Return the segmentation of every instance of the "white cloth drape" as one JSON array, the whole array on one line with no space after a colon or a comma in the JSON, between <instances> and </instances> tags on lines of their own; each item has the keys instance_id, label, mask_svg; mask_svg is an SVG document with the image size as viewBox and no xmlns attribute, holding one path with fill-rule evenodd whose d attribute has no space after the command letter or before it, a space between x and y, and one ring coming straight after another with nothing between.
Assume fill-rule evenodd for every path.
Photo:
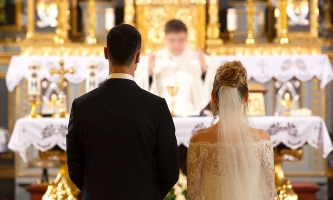
<instances>
[{"instance_id":1,"label":"white cloth drape","mask_svg":"<svg viewBox=\"0 0 333 200\"><path fill-rule=\"evenodd\" d=\"M7 130L3 129L0 128L0 153L3 153L8 151L7 144L9 140L9 134Z\"/></svg>"},{"instance_id":2,"label":"white cloth drape","mask_svg":"<svg viewBox=\"0 0 333 200\"><path fill-rule=\"evenodd\" d=\"M271 141L274 147L282 143L288 147L293 149L297 149L307 143L315 148L323 147L323 157L326 157L333 149L333 145L326 127L325 123L322 118L313 116L314 117L275 117L251 117L257 128L267 131L271 136ZM39 150L44 151L51 149L56 145L64 149L66 148L65 141L65 137L67 133L68 119L60 119L48 118L34 119L20 118L16 123L8 145L9 149L19 152L24 161L28 161L25 154L27 148L28 148L32 145ZM186 117L182 118L174 118L174 122L176 130L176 134L178 145L182 144L188 147L191 135L198 129L201 129L209 126L212 119L211 117Z\"/></svg>"},{"instance_id":3,"label":"white cloth drape","mask_svg":"<svg viewBox=\"0 0 333 200\"><path fill-rule=\"evenodd\" d=\"M315 77L321 80L320 87L324 88L329 82L333 80L333 70L327 55L281 55L277 56L215 56L212 58L216 63L216 67L227 61L238 60L242 62L248 72L248 79L252 78L262 83L266 82L273 78L283 82L285 82L295 77L304 82L308 81ZM52 76L48 73L50 68L58 68L60 59L65 60L65 68L73 67L76 71L76 73L72 75L69 74L65 76L68 81L75 84L85 81L88 62L93 59L98 66L99 83L100 83L107 79L108 75L108 62L102 57L84 57L72 56L68 57L50 56L45 57L39 56L34 57L20 56L13 56L11 59L6 77L6 83L9 91L13 91L15 87L19 84L22 79L28 79L28 68L34 59L39 63L41 69L40 74L40 78L49 80L57 83L59 76ZM147 90L148 88L148 67L139 64L135 77L135 79L139 86ZM206 76L212 83L216 70L214 67L208 69ZM143 56L140 63L144 63L147 57ZM211 87L211 84L208 80L205 87Z\"/></svg>"}]
</instances>

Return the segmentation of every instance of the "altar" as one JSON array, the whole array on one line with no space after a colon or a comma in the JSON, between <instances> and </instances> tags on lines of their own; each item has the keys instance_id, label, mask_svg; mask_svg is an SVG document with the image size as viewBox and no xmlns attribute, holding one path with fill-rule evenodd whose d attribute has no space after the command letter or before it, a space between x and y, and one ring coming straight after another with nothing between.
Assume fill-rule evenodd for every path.
<instances>
[{"instance_id":1,"label":"altar","mask_svg":"<svg viewBox=\"0 0 333 200\"><path fill-rule=\"evenodd\" d=\"M201 48L218 66L228 61L237 60L241 61L248 71L248 83L259 85L262 101L260 109L262 117L256 116L251 117L257 127L267 131L271 136L271 141L275 148L276 184L280 192L290 187L290 182L299 181L311 182L319 186L322 198L327 192L327 159L333 148L329 134L332 130L332 86L333 74L332 63L332 41L319 37L318 30L322 31L320 37L326 36L333 26L329 12L330 2L325 0L325 8L316 1L308 0L298 4L284 0L261 2L251 0L230 2L197 0L191 1L125 0L121 8L115 8L115 2L103 2L92 0L81 2L81 12L77 1L52 1L51 5L57 9L56 26L38 27L45 20L38 17L44 12L39 1L27 0L22 10L20 1L15 2L15 12L27 9L28 21L25 28L27 32L16 33L0 29L4 34L14 38L14 47L5 43L0 50L4 52L0 60L0 78L6 77L5 82L8 92L8 129L11 137L8 147L16 153L8 156L15 165L11 166L15 174L15 199L24 200L29 198L25 188L41 177L41 169L27 163L41 155L45 156L54 153L62 159L61 171L65 177L65 137L67 133L68 118L50 118L62 109L64 116L69 109L72 101L97 87L108 78L108 64L103 55L104 42L106 33L116 22L130 24L138 28L142 36L142 57L135 76L135 80L139 86L146 90L150 89L148 68L145 64L150 53L163 47L163 26L167 20L174 18L181 19L188 26L189 46L193 48ZM178 146L186 152L191 136L195 130L209 126L211 117L174 117ZM291 110L305 109L313 114L308 116L285 116L283 105ZM48 168L50 178L54 180L59 172L59 168ZM9 134L0 134L0 154L2 141ZM119 10L124 14L122 19L115 19ZM298 199L291 189L288 193L292 199ZM318 17L325 18L325 24L318 24ZM214 70L207 72L206 77L214 77ZM229 5L221 10L218 5L222 3ZM212 79L207 78L206 85L212 85ZM80 12L84 18L82 22L77 18ZM41 88L37 91L31 92L30 87ZM252 107L257 107L259 102L253 101ZM18 15L14 18L19 22L22 16ZM186 174L185 162L181 167ZM295 16L298 11L305 15ZM26 116L42 118L27 119ZM298 6L305 6L301 11ZM186 160L185 153L181 159ZM27 36L22 40L22 34ZM15 48L19 50L11 52Z\"/></svg>"},{"instance_id":2,"label":"altar","mask_svg":"<svg viewBox=\"0 0 333 200\"><path fill-rule=\"evenodd\" d=\"M266 117L250 117L256 126L256 128L264 130L269 133L273 147L277 147L279 144L283 144L292 149L297 149L307 144L318 150L322 148L322 157L326 158L333 149L333 145L327 130L326 125L322 118L314 116L308 117L280 117L268 116ZM44 152L49 150L58 145L61 149L66 150L66 137L68 130L68 119L64 118L60 118L56 119L52 118L30 119L22 118L17 121L7 148L19 153L24 162L28 161L26 153L27 150L31 145L40 151ZM178 146L183 145L188 147L191 136L197 130L209 127L212 120L212 117L185 117L181 118L173 118L176 130L176 135Z\"/></svg>"},{"instance_id":3,"label":"altar","mask_svg":"<svg viewBox=\"0 0 333 200\"><path fill-rule=\"evenodd\" d=\"M292 180L305 180L314 179L318 183L325 183L326 166L325 159L332 149L332 145L325 124L326 94L325 87L333 78L333 71L327 55L312 54L310 55L282 55L260 56L242 55L212 56L213 60L219 65L231 60L240 60L247 69L249 81L261 84L270 90L264 95L266 115L282 115L276 112L279 104L283 99L285 93L289 93L294 96L300 95L301 97L298 101L298 108L307 107L311 109L314 115L320 115L324 118L314 117L253 117L256 126L265 130L270 133L273 145L277 147L282 145L293 150L289 152L285 152L280 155L282 149L276 152L276 167L279 181L276 185L290 185L283 173ZM42 107L35 111L43 113L44 105L52 105L51 94L59 94L58 88L51 83L57 83L63 76L68 83L68 87L64 90L67 97L65 106L70 109L67 104L92 89L86 84L91 82L100 83L107 79L108 71L107 60L99 56L32 56L22 55L12 57L6 77L6 83L9 91L15 91L17 100L25 107L17 109L19 116L29 115L30 107L22 102L27 101L28 87L31 74L29 66L33 65L38 66L38 75L43 91L43 95L41 99ZM37 169L27 167L24 163L38 156L38 151L47 151L56 146L65 150L65 136L67 132L68 119L45 118L37 119L19 119L16 124L8 147L21 155L16 158L18 165L18 174L23 177L27 175L40 176ZM173 118L176 126L176 133L179 146L188 146L189 139L195 130L209 126L211 118L196 117L186 118ZM145 66L139 65L134 80L144 89L149 89L147 71ZM75 71L73 74L51 75L50 70L60 69L59 66L66 70L71 69ZM50 175L54 176L58 172L54 169L50 169ZM282 164L282 158L293 161ZM186 163L182 163L182 168L186 173ZM313 94L312 100L304 97ZM96 76L90 77L92 71ZM286 170L281 170L283 165ZM143 56L142 60L148 59ZM307 91L312 91L309 95Z\"/></svg>"},{"instance_id":4,"label":"altar","mask_svg":"<svg viewBox=\"0 0 333 200\"><path fill-rule=\"evenodd\" d=\"M270 135L273 146L277 147L282 144L293 150L300 151L299 155L285 153L281 156L287 156L284 160L288 160L289 155L296 159L302 157L302 147L306 144L317 150L321 150L321 155L324 159L333 150L333 146L324 121L319 117L251 117L257 128L267 131ZM8 145L9 149L19 153L24 162L28 162L27 154L27 149L32 146L42 152L49 151L56 147L60 147L64 152L66 149L66 135L68 131L68 119L64 118L48 118L34 119L22 118L17 121L14 128L12 136ZM212 119L211 117L185 117L183 118L173 118L176 130L176 135L178 146L183 145L188 147L191 136L195 131L204 128L209 127ZM282 169L282 157L276 155L281 152L275 151L275 165L276 181L284 181L284 177ZM68 185L71 185L70 179L64 175ZM64 173L60 171L59 174Z\"/></svg>"}]
</instances>

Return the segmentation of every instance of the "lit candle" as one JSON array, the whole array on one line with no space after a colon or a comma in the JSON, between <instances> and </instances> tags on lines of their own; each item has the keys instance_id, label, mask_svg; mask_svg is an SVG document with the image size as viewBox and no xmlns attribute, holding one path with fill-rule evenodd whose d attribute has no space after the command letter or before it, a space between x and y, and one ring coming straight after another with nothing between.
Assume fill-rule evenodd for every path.
<instances>
[{"instance_id":1,"label":"lit candle","mask_svg":"<svg viewBox=\"0 0 333 200\"><path fill-rule=\"evenodd\" d=\"M114 8L107 8L105 12L105 29L108 30L109 30L115 26L115 19Z\"/></svg>"},{"instance_id":2,"label":"lit candle","mask_svg":"<svg viewBox=\"0 0 333 200\"><path fill-rule=\"evenodd\" d=\"M237 29L237 13L236 9L232 8L228 8L227 11L227 29L229 32L236 31Z\"/></svg>"},{"instance_id":3,"label":"lit candle","mask_svg":"<svg viewBox=\"0 0 333 200\"><path fill-rule=\"evenodd\" d=\"M39 66L36 60L34 60L29 67L28 87L28 95L33 96L39 96L41 93L41 88L39 74Z\"/></svg>"}]
</instances>

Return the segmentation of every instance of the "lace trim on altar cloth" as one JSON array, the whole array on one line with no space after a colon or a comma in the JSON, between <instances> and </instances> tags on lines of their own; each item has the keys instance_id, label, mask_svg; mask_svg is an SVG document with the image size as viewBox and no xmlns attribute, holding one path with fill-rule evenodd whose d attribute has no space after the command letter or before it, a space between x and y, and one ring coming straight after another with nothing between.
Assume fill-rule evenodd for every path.
<instances>
[{"instance_id":1,"label":"lace trim on altar cloth","mask_svg":"<svg viewBox=\"0 0 333 200\"><path fill-rule=\"evenodd\" d=\"M190 200L226 200L221 198L221 194L226 187L216 187L220 186L219 165L216 164L217 158L217 148L225 146L221 143L211 143L204 141L198 141L190 144L188 151L187 166L188 164L188 196ZM257 155L258 169L261 175L264 176L265 183L261 184L267 184L269 189L270 189L269 194L270 199L274 199L276 192L274 180L274 161L273 148L270 141L266 140L259 140L253 144L257 150ZM255 200L248 196L246 192L239 192L239 195L233 198L233 200ZM241 180L235 180L239 186L239 191L246 191L248 188L242 188L243 185ZM220 157L219 162L227 162ZM262 199L258 197L256 200L268 200L266 199Z\"/></svg>"}]
</instances>

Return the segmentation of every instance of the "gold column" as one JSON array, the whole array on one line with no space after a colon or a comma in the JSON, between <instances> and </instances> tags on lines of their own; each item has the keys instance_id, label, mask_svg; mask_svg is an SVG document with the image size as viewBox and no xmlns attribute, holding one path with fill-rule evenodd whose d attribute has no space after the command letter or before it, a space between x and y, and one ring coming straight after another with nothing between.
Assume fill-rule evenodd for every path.
<instances>
[{"instance_id":1,"label":"gold column","mask_svg":"<svg viewBox=\"0 0 333 200\"><path fill-rule=\"evenodd\" d=\"M273 23L274 15L274 11L273 4L272 0L267 0L267 38L270 43L273 39L274 21Z\"/></svg>"},{"instance_id":2,"label":"gold column","mask_svg":"<svg viewBox=\"0 0 333 200\"><path fill-rule=\"evenodd\" d=\"M55 180L49 185L45 194L43 195L42 200L77 200L81 199L79 197L80 191L71 180L68 174L67 157L66 152L58 147L56 147L46 152L42 152L41 151L40 156L46 158L52 157L56 157L59 159L60 165L60 169Z\"/></svg>"},{"instance_id":3,"label":"gold column","mask_svg":"<svg viewBox=\"0 0 333 200\"><path fill-rule=\"evenodd\" d=\"M274 165L275 177L274 177L276 189L277 189L278 196L278 200L298 200L298 196L297 195L294 191L292 187L291 182L286 178L285 178L282 166L282 162L283 158L284 155L288 155L293 157L300 158L302 155L302 148L293 150L288 148L283 145L280 145L274 148Z\"/></svg>"},{"instance_id":4,"label":"gold column","mask_svg":"<svg viewBox=\"0 0 333 200\"><path fill-rule=\"evenodd\" d=\"M96 44L97 42L97 40L95 36L95 19L96 15L95 10L96 5L94 0L89 0L89 35L86 39L86 43L89 44Z\"/></svg>"},{"instance_id":5,"label":"gold column","mask_svg":"<svg viewBox=\"0 0 333 200\"><path fill-rule=\"evenodd\" d=\"M255 9L253 0L247 0L248 5L247 6L247 37L245 41L246 44L249 45L257 43L254 37L254 17Z\"/></svg>"},{"instance_id":6,"label":"gold column","mask_svg":"<svg viewBox=\"0 0 333 200\"><path fill-rule=\"evenodd\" d=\"M124 14L124 24L128 24L134 26L135 26L134 20L135 16L135 7L134 0L125 0L124 3L125 3Z\"/></svg>"},{"instance_id":7,"label":"gold column","mask_svg":"<svg viewBox=\"0 0 333 200\"><path fill-rule=\"evenodd\" d=\"M57 44L64 44L68 39L68 26L69 28L68 21L69 12L68 7L68 1L66 0L56 0L56 2L58 10L58 14L57 18L58 24L56 28L56 34L54 37L54 42Z\"/></svg>"},{"instance_id":8,"label":"gold column","mask_svg":"<svg viewBox=\"0 0 333 200\"><path fill-rule=\"evenodd\" d=\"M279 0L279 19L280 25L279 23L280 29L280 38L279 40L280 44L286 44L290 43L290 39L288 37L288 19L286 11L287 5L288 4L287 0Z\"/></svg>"},{"instance_id":9,"label":"gold column","mask_svg":"<svg viewBox=\"0 0 333 200\"><path fill-rule=\"evenodd\" d=\"M208 3L208 20L207 29L206 34L207 32L206 49L207 53L212 54L216 54L216 48L214 47L220 46L223 44L223 40L220 37L220 26L218 13L219 11L218 1L216 0L210 0Z\"/></svg>"},{"instance_id":10,"label":"gold column","mask_svg":"<svg viewBox=\"0 0 333 200\"><path fill-rule=\"evenodd\" d=\"M332 5L331 0L325 0L325 12L324 16L325 20L325 27L326 29L330 29L332 27L331 20L331 9Z\"/></svg>"}]
</instances>

